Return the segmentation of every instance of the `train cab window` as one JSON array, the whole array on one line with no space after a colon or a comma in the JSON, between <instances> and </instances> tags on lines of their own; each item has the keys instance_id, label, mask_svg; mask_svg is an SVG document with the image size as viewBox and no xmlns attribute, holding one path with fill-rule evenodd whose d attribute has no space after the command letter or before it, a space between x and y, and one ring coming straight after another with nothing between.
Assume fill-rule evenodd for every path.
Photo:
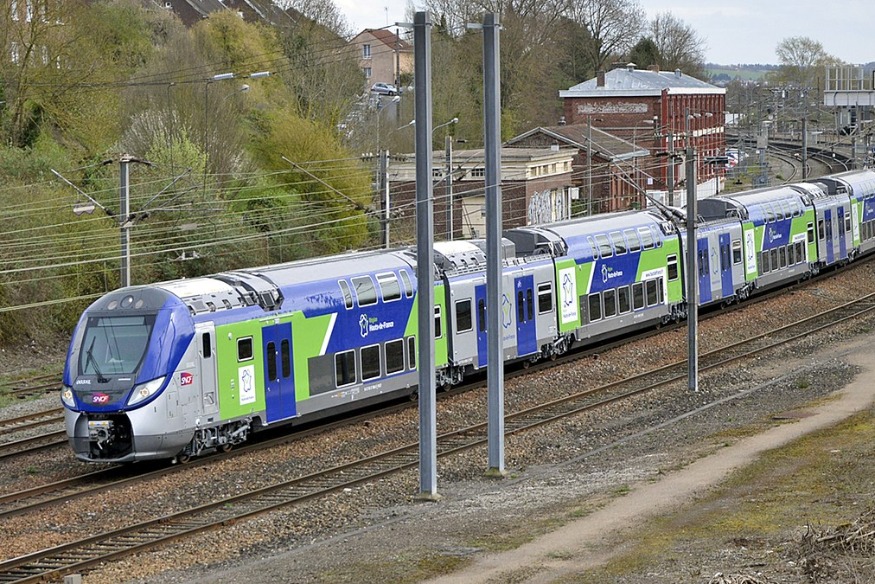
<instances>
[{"instance_id":1,"label":"train cab window","mask_svg":"<svg viewBox=\"0 0 875 584\"><path fill-rule=\"evenodd\" d=\"M603 292L603 304L604 314L605 318L612 317L617 314L616 297L616 290L607 290Z\"/></svg>"},{"instance_id":2,"label":"train cab window","mask_svg":"<svg viewBox=\"0 0 875 584\"><path fill-rule=\"evenodd\" d=\"M399 339L391 341L385 343L385 366L386 374L388 375L400 372L404 370L404 343L402 339Z\"/></svg>"},{"instance_id":3,"label":"train cab window","mask_svg":"<svg viewBox=\"0 0 875 584\"><path fill-rule=\"evenodd\" d=\"M401 295L400 285L396 276L394 273L384 273L380 274L377 274L376 279L381 291L382 297L384 302L389 302L400 299Z\"/></svg>"},{"instance_id":4,"label":"train cab window","mask_svg":"<svg viewBox=\"0 0 875 584\"><path fill-rule=\"evenodd\" d=\"M399 273L400 273L401 279L403 285L405 296L408 298L412 298L414 293L410 277L406 270L402 269Z\"/></svg>"},{"instance_id":5,"label":"train cab window","mask_svg":"<svg viewBox=\"0 0 875 584\"><path fill-rule=\"evenodd\" d=\"M380 345L371 345L373 346L362 347L361 353L362 380L365 381L379 377L381 372L380 365Z\"/></svg>"},{"instance_id":6,"label":"train cab window","mask_svg":"<svg viewBox=\"0 0 875 584\"><path fill-rule=\"evenodd\" d=\"M677 279L679 275L678 262L678 258L676 254L672 254L667 256L666 260L667 262L667 268L668 278L671 282Z\"/></svg>"},{"instance_id":7,"label":"train cab window","mask_svg":"<svg viewBox=\"0 0 875 584\"><path fill-rule=\"evenodd\" d=\"M602 258L607 258L613 256L613 250L610 242L607 236L603 234L597 234L595 238L599 251L599 256Z\"/></svg>"},{"instance_id":8,"label":"train cab window","mask_svg":"<svg viewBox=\"0 0 875 584\"><path fill-rule=\"evenodd\" d=\"M208 359L212 357L211 336L209 333L204 333L202 336L202 355L204 359Z\"/></svg>"},{"instance_id":9,"label":"train cab window","mask_svg":"<svg viewBox=\"0 0 875 584\"><path fill-rule=\"evenodd\" d=\"M408 352L407 350L408 358L408 367L411 371L416 368L416 352L415 337L411 336L412 337L408 337L407 342Z\"/></svg>"},{"instance_id":10,"label":"train cab window","mask_svg":"<svg viewBox=\"0 0 875 584\"><path fill-rule=\"evenodd\" d=\"M249 360L253 358L253 346L252 337L247 337L245 338L238 339L237 343L238 361L245 361Z\"/></svg>"},{"instance_id":11,"label":"train cab window","mask_svg":"<svg viewBox=\"0 0 875 584\"><path fill-rule=\"evenodd\" d=\"M539 314L544 314L553 311L553 306L552 283L548 282L549 283L543 283L538 285L538 310Z\"/></svg>"},{"instance_id":12,"label":"train cab window","mask_svg":"<svg viewBox=\"0 0 875 584\"><path fill-rule=\"evenodd\" d=\"M434 318L435 334L435 338L442 338L442 313L441 306L438 305L434 307Z\"/></svg>"},{"instance_id":13,"label":"train cab window","mask_svg":"<svg viewBox=\"0 0 875 584\"><path fill-rule=\"evenodd\" d=\"M335 354L335 370L336 386L340 387L353 384L357 381L355 363L355 351L351 350Z\"/></svg>"},{"instance_id":14,"label":"train cab window","mask_svg":"<svg viewBox=\"0 0 875 584\"><path fill-rule=\"evenodd\" d=\"M373 281L370 276L363 276L355 277L351 279L356 296L360 307L372 305L376 304L377 300L376 290Z\"/></svg>"},{"instance_id":15,"label":"train cab window","mask_svg":"<svg viewBox=\"0 0 875 584\"><path fill-rule=\"evenodd\" d=\"M349 285L345 280L339 280L338 283L342 293L344 299L345 307L350 310L353 306L353 300Z\"/></svg>"},{"instance_id":16,"label":"train cab window","mask_svg":"<svg viewBox=\"0 0 875 584\"><path fill-rule=\"evenodd\" d=\"M528 320L534 320L534 304L533 291L531 287L526 290L526 294L527 316Z\"/></svg>"},{"instance_id":17,"label":"train cab window","mask_svg":"<svg viewBox=\"0 0 875 584\"><path fill-rule=\"evenodd\" d=\"M732 240L732 262L735 266L742 263L742 245L741 240Z\"/></svg>"},{"instance_id":18,"label":"train cab window","mask_svg":"<svg viewBox=\"0 0 875 584\"><path fill-rule=\"evenodd\" d=\"M588 295L588 309L589 321L592 322L602 319L601 301L601 297L599 293Z\"/></svg>"},{"instance_id":19,"label":"train cab window","mask_svg":"<svg viewBox=\"0 0 875 584\"><path fill-rule=\"evenodd\" d=\"M649 280L645 283L647 306L653 306L659 304L659 289L657 280Z\"/></svg>"},{"instance_id":20,"label":"train cab window","mask_svg":"<svg viewBox=\"0 0 875 584\"><path fill-rule=\"evenodd\" d=\"M637 229L642 242L643 249L652 249L655 244L652 232L650 230L648 227L641 227Z\"/></svg>"},{"instance_id":21,"label":"train cab window","mask_svg":"<svg viewBox=\"0 0 875 584\"><path fill-rule=\"evenodd\" d=\"M482 300L478 300L478 305L477 309L478 315L478 329L480 333L486 332L486 323L487 319L486 308L485 300L480 299Z\"/></svg>"},{"instance_id":22,"label":"train cab window","mask_svg":"<svg viewBox=\"0 0 875 584\"><path fill-rule=\"evenodd\" d=\"M625 236L628 246L628 251L632 253L640 251L641 247L640 242L638 235L636 231L631 229L628 229L623 232Z\"/></svg>"},{"instance_id":23,"label":"train cab window","mask_svg":"<svg viewBox=\"0 0 875 584\"><path fill-rule=\"evenodd\" d=\"M456 302L455 306L456 312L456 332L462 332L470 331L473 329L472 318L472 303L470 299L467 299Z\"/></svg>"},{"instance_id":24,"label":"train cab window","mask_svg":"<svg viewBox=\"0 0 875 584\"><path fill-rule=\"evenodd\" d=\"M289 378L291 374L291 358L290 343L288 339L283 339L281 342L281 360L282 374L283 378Z\"/></svg>"},{"instance_id":25,"label":"train cab window","mask_svg":"<svg viewBox=\"0 0 875 584\"><path fill-rule=\"evenodd\" d=\"M815 241L814 234L814 227L813 223L808 223L807 228L807 242L810 244L814 242Z\"/></svg>"},{"instance_id":26,"label":"train cab window","mask_svg":"<svg viewBox=\"0 0 875 584\"><path fill-rule=\"evenodd\" d=\"M625 286L617 289L617 297L618 313L625 313L630 312L631 308L630 297L630 290L628 286Z\"/></svg>"},{"instance_id":27,"label":"train cab window","mask_svg":"<svg viewBox=\"0 0 875 584\"><path fill-rule=\"evenodd\" d=\"M632 289L632 295L633 309L637 310L641 309L645 307L644 284L640 282L633 284Z\"/></svg>"},{"instance_id":28,"label":"train cab window","mask_svg":"<svg viewBox=\"0 0 875 584\"><path fill-rule=\"evenodd\" d=\"M627 250L626 243L621 232L617 231L609 233L616 255L621 255L625 254Z\"/></svg>"},{"instance_id":29,"label":"train cab window","mask_svg":"<svg viewBox=\"0 0 875 584\"><path fill-rule=\"evenodd\" d=\"M275 342L268 342L266 349L267 375L268 380L274 380L278 379L276 361L276 356L277 354Z\"/></svg>"}]
</instances>

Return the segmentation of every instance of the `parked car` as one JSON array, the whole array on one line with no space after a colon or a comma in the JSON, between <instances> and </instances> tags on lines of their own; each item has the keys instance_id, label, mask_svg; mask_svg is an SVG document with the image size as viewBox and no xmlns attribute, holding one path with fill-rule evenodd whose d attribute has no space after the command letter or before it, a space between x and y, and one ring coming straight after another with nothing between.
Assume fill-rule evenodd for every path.
<instances>
[{"instance_id":1,"label":"parked car","mask_svg":"<svg viewBox=\"0 0 875 584\"><path fill-rule=\"evenodd\" d=\"M398 88L394 85L386 83L380 82L376 82L371 88L371 92L380 95L395 96L399 94Z\"/></svg>"}]
</instances>

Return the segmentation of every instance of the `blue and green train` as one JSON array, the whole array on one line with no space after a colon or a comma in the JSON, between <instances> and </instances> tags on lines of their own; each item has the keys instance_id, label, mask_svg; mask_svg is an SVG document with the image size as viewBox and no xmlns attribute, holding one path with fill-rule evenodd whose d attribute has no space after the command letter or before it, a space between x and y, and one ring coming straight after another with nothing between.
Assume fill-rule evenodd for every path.
<instances>
[{"instance_id":1,"label":"blue and green train","mask_svg":"<svg viewBox=\"0 0 875 584\"><path fill-rule=\"evenodd\" d=\"M187 460L206 451L227 450L263 428L316 419L416 393L418 344L416 257L410 248L352 253L116 290L95 301L83 314L73 334L64 371L62 398L70 444L79 460L95 462L129 462L152 459ZM673 215L648 210L607 214L552 224L514 228L504 232L501 318L503 357L508 361L537 361L641 328L686 318L684 263L685 233ZM759 289L801 279L828 266L848 261L875 248L875 173L867 170L827 177L818 181L702 200L697 236L699 304L739 301ZM486 259L482 241L436 242L434 258L435 377L439 385L453 385L486 367Z\"/></svg>"}]
</instances>

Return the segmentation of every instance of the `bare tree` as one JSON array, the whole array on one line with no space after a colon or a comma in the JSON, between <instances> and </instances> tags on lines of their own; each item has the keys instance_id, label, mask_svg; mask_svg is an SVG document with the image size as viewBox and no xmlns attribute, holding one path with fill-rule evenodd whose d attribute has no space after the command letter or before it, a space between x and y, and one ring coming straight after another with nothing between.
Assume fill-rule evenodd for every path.
<instances>
[{"instance_id":1,"label":"bare tree","mask_svg":"<svg viewBox=\"0 0 875 584\"><path fill-rule=\"evenodd\" d=\"M789 37L781 41L776 48L776 54L781 64L779 69L773 77L776 82L803 87L813 87L817 85L823 66L830 64L839 64L840 60L826 52L820 42L806 37Z\"/></svg>"},{"instance_id":2,"label":"bare tree","mask_svg":"<svg viewBox=\"0 0 875 584\"><path fill-rule=\"evenodd\" d=\"M569 0L566 10L567 16L587 29L593 42L586 48L587 55L594 69L604 69L611 60L627 54L642 35L645 21L645 12L636 0Z\"/></svg>"},{"instance_id":3,"label":"bare tree","mask_svg":"<svg viewBox=\"0 0 875 584\"><path fill-rule=\"evenodd\" d=\"M704 77L704 55L706 46L705 42L693 28L669 12L657 14L650 25L650 32L659 54L659 64L661 68L669 70L679 69L688 74L697 77Z\"/></svg>"}]
</instances>

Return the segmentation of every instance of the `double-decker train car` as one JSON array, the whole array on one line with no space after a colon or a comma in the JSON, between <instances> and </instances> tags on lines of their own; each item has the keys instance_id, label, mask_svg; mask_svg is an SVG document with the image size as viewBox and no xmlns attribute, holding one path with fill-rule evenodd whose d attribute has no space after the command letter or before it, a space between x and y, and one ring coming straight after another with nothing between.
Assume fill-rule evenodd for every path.
<instances>
[{"instance_id":1,"label":"double-decker train car","mask_svg":"<svg viewBox=\"0 0 875 584\"><path fill-rule=\"evenodd\" d=\"M416 257L410 248L353 253L113 290L85 310L72 336L63 378L66 430L75 455L83 461L124 462L152 459L186 460L207 450L224 450L247 439L251 433L270 426L316 418L415 393L418 380L416 357L418 340ZM686 317L684 254L687 245L682 211L663 208L664 216L648 210L622 212L507 230L503 239L501 320L503 356L507 361L533 361L637 330ZM810 182L701 199L697 243L699 304L728 303L764 288L791 282L875 249L875 173L867 170L840 174ZM435 243L435 382L449 386L486 367L486 259L481 241Z\"/></svg>"}]
</instances>

